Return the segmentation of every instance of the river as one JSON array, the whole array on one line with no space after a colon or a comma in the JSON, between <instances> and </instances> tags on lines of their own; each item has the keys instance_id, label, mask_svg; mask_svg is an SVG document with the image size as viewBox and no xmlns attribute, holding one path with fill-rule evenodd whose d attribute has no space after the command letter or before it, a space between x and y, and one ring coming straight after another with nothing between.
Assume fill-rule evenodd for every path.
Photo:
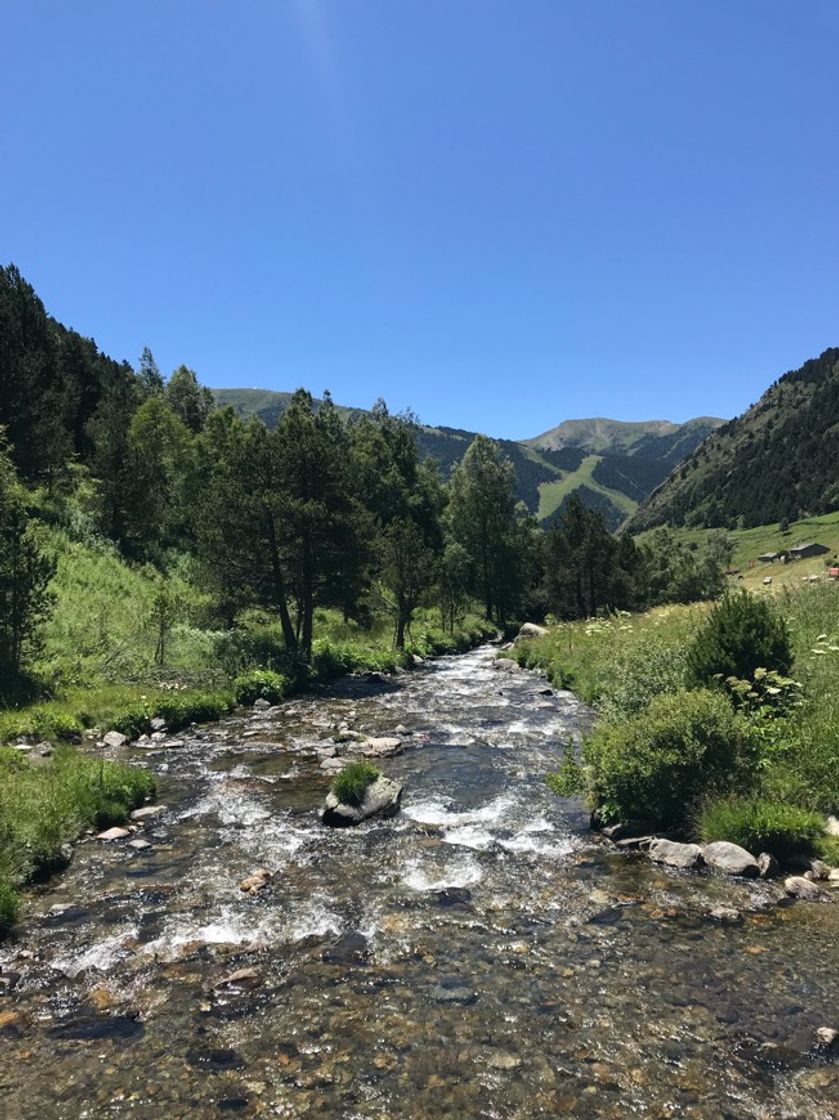
<instances>
[{"instance_id":1,"label":"river","mask_svg":"<svg viewBox=\"0 0 839 1120\"><path fill-rule=\"evenodd\" d=\"M839 905L779 904L780 887L657 870L641 856L614 853L588 833L580 806L551 795L543 776L560 762L562 742L579 739L592 715L571 693L547 692L541 677L493 669L494 650L480 649L387 681L350 680L264 713L246 712L179 737L180 745L106 751L156 770L164 810L136 833L151 845L143 850L87 839L65 873L29 893L25 921L0 950L2 974L21 978L0 1000L0 1114L4 1120L99 1120L105 1118L321 1117L325 1120L521 1120L544 1116L835 1120L839 1115L839 1065L811 1049L818 1026L839 1026ZM399 732L405 748L380 768L406 785L400 815L347 830L326 829L318 815L328 783L318 753L343 723L370 735ZM245 896L238 882L259 866L274 876L265 891ZM740 924L719 924L707 912L720 904L742 911Z\"/></svg>"}]
</instances>

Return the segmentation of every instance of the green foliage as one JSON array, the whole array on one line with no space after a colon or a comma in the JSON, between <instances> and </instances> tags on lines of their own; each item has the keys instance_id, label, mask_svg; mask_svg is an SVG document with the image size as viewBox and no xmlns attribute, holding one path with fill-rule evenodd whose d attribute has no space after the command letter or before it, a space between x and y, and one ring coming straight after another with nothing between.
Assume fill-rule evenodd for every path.
<instances>
[{"instance_id":1,"label":"green foliage","mask_svg":"<svg viewBox=\"0 0 839 1120\"><path fill-rule=\"evenodd\" d=\"M727 594L714 608L688 650L688 681L700 687L725 682L728 677L751 680L759 668L787 675L792 665L792 651L789 630L785 621L769 602L742 591Z\"/></svg>"},{"instance_id":2,"label":"green foliage","mask_svg":"<svg viewBox=\"0 0 839 1120\"><path fill-rule=\"evenodd\" d=\"M724 840L736 843L755 855L766 850L781 861L795 853L813 853L825 831L825 818L820 814L794 805L758 798L726 797L711 800L701 808L696 821L696 832L703 843Z\"/></svg>"},{"instance_id":3,"label":"green foliage","mask_svg":"<svg viewBox=\"0 0 839 1120\"><path fill-rule=\"evenodd\" d=\"M58 748L46 764L35 767L13 750L0 747L0 934L12 923L16 914L17 902L14 888L39 872L48 870L61 862L60 848L87 828L106 827L124 820L128 813L153 795L155 787L152 775L144 769L87 757L69 747Z\"/></svg>"},{"instance_id":4,"label":"green foliage","mask_svg":"<svg viewBox=\"0 0 839 1120\"><path fill-rule=\"evenodd\" d=\"M602 686L598 706L601 717L609 722L614 723L643 711L654 697L663 693L674 693L685 686L686 654L684 647L673 648L660 632L641 633L635 641L620 642L614 652L611 669Z\"/></svg>"},{"instance_id":5,"label":"green foliage","mask_svg":"<svg viewBox=\"0 0 839 1120\"><path fill-rule=\"evenodd\" d=\"M585 761L591 769L592 794L605 820L641 820L660 827L682 826L695 804L711 790L723 792L731 787L753 759L754 747L746 725L737 717L725 697L717 693L699 690L656 695L644 711L617 724L602 722L594 730L584 746Z\"/></svg>"},{"instance_id":6,"label":"green foliage","mask_svg":"<svg viewBox=\"0 0 839 1120\"><path fill-rule=\"evenodd\" d=\"M373 766L365 762L353 762L344 767L335 777L331 785L331 790L341 803L354 806L361 806L367 788L374 783L380 775L379 771Z\"/></svg>"},{"instance_id":7,"label":"green foliage","mask_svg":"<svg viewBox=\"0 0 839 1120\"><path fill-rule=\"evenodd\" d=\"M289 693L289 680L281 674L268 669L253 669L237 677L234 682L234 687L236 702L241 705L253 705L257 699L263 699L273 703L278 703Z\"/></svg>"},{"instance_id":8,"label":"green foliage","mask_svg":"<svg viewBox=\"0 0 839 1120\"><path fill-rule=\"evenodd\" d=\"M562 762L558 771L546 775L546 781L550 789L560 797L569 798L581 795L585 790L585 776L583 768L577 758L573 744L567 743L564 749Z\"/></svg>"}]
</instances>

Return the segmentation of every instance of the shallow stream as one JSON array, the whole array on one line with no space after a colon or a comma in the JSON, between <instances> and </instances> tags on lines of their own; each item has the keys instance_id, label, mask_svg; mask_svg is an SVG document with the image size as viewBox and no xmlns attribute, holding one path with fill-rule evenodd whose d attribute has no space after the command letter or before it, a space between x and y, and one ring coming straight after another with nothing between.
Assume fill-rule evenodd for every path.
<instances>
[{"instance_id":1,"label":"shallow stream","mask_svg":"<svg viewBox=\"0 0 839 1120\"><path fill-rule=\"evenodd\" d=\"M151 845L143 850L88 839L67 871L33 893L17 937L0 948L3 975L21 974L13 990L0 996L0 1114L4 1120L208 1119L225 1115L360 1120L521 1120L541 1116L834 1119L839 1116L839 1064L812 1050L816 1028L839 1025L839 905L781 904L778 885L728 882L702 874L666 874L638 856L614 853L587 832L580 806L554 798L543 783L567 739L577 740L591 715L570 693L551 693L537 676L493 669L494 650L482 649L388 681L347 680L323 695L296 699L266 713L249 712L179 738L181 745L108 751L156 770L164 811L136 833ZM320 764L341 724L371 735L400 734L404 750L381 763L382 771L406 784L399 816L342 831L322 827L318 812L329 782ZM238 882L260 866L274 875L267 889L250 897ZM707 913L720 904L741 910L741 923L722 926Z\"/></svg>"}]
</instances>

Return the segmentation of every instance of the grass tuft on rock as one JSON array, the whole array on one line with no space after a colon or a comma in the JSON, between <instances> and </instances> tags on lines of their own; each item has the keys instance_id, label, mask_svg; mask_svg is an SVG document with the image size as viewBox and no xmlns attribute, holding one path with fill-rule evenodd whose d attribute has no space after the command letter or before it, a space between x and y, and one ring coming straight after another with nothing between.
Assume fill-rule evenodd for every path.
<instances>
[{"instance_id":1,"label":"grass tuft on rock","mask_svg":"<svg viewBox=\"0 0 839 1120\"><path fill-rule=\"evenodd\" d=\"M349 764L337 774L332 783L331 790L341 803L357 807L362 803L367 789L380 777L380 770L365 762L354 762Z\"/></svg>"},{"instance_id":2,"label":"grass tuft on rock","mask_svg":"<svg viewBox=\"0 0 839 1120\"><path fill-rule=\"evenodd\" d=\"M793 854L812 854L819 850L819 844L825 833L825 818L820 814L798 806L760 798L727 797L710 801L701 809L697 817L696 830L700 839L706 843L722 840L729 841L739 845L755 855L765 851L782 861Z\"/></svg>"}]
</instances>

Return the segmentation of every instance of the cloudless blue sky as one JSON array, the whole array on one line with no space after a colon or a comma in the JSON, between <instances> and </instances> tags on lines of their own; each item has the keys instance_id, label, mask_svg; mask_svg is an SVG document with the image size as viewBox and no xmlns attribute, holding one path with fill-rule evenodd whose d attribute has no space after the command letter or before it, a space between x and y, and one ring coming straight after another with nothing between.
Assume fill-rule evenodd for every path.
<instances>
[{"instance_id":1,"label":"cloudless blue sky","mask_svg":"<svg viewBox=\"0 0 839 1120\"><path fill-rule=\"evenodd\" d=\"M395 411L411 405L423 419L510 437L532 436L566 418L602 415L624 419L737 414L777 376L839 341L839 8L835 0L574 0L46 0L4 0L0 12L3 63L0 69L0 260L17 264L56 317L132 363L147 344L165 372L185 361L210 386L329 389L340 403L365 407L382 394Z\"/></svg>"}]
</instances>

